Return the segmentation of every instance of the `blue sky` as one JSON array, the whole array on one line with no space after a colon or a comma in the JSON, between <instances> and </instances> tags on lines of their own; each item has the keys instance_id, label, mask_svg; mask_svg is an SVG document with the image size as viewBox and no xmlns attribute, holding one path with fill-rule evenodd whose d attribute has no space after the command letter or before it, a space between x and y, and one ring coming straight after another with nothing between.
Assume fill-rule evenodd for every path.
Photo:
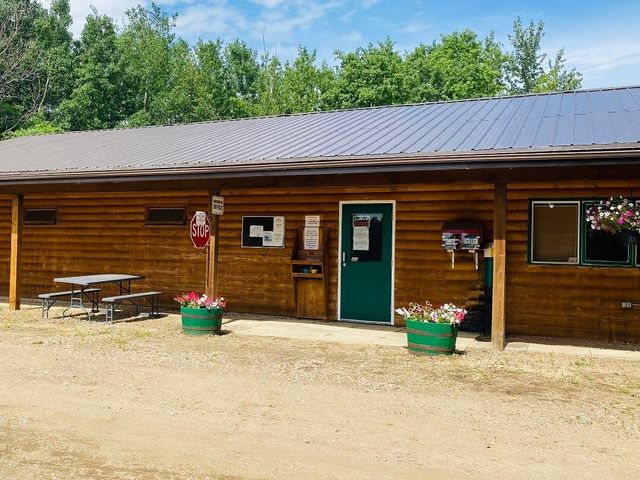
<instances>
[{"instance_id":1,"label":"blue sky","mask_svg":"<svg viewBox=\"0 0 640 480\"><path fill-rule=\"evenodd\" d=\"M241 38L257 49L263 50L263 37L267 49L285 58L294 57L298 44L317 49L319 58L326 58L331 64L335 49L347 50L391 36L401 50L410 49L420 43L429 43L443 34L469 27L483 36L495 31L496 39L505 44L514 19L519 15L524 21L542 19L547 27L542 49L551 53L564 46L569 65L574 66L584 74L583 87L599 87L640 84L640 1L569 1L523 0L516 2L451 0L445 1L407 0L156 0L166 11L179 13L177 33L187 40L222 38L226 40ZM150 3L143 0L71 0L74 34L78 35L91 5L121 22L124 10L138 3Z\"/></svg>"}]
</instances>

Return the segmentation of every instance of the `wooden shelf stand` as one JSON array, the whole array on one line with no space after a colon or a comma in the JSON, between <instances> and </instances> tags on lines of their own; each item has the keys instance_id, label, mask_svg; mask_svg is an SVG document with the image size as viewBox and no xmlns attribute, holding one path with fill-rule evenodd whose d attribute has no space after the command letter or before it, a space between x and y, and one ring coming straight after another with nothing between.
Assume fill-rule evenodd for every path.
<instances>
[{"instance_id":1,"label":"wooden shelf stand","mask_svg":"<svg viewBox=\"0 0 640 480\"><path fill-rule=\"evenodd\" d=\"M296 311L296 316L302 318L328 320L328 282L327 261L329 237L329 228L320 228L319 250L304 250L304 229L298 229L291 261L291 271Z\"/></svg>"}]
</instances>

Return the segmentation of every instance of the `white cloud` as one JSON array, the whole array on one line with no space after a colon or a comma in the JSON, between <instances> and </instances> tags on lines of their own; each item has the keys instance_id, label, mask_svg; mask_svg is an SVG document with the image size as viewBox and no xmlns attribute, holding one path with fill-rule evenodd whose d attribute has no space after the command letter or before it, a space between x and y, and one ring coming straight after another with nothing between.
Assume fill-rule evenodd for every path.
<instances>
[{"instance_id":1,"label":"white cloud","mask_svg":"<svg viewBox=\"0 0 640 480\"><path fill-rule=\"evenodd\" d=\"M250 24L243 14L223 1L210 1L208 2L200 2L186 8L181 11L177 21L177 31L178 35L190 38L196 37L213 38L221 36L229 35L233 37L242 37L244 32L249 29Z\"/></svg>"},{"instance_id":2,"label":"white cloud","mask_svg":"<svg viewBox=\"0 0 640 480\"><path fill-rule=\"evenodd\" d=\"M290 40L293 34L297 31L307 30L318 21L325 17L327 14L340 5L340 1L297 0L295 1L288 1L279 8L275 8L267 9L261 13L257 19L253 24L252 33L255 38L261 38L263 34L268 41L277 43Z\"/></svg>"},{"instance_id":3,"label":"white cloud","mask_svg":"<svg viewBox=\"0 0 640 480\"><path fill-rule=\"evenodd\" d=\"M261 6L268 8L273 8L277 7L282 4L285 3L285 0L251 0L253 4L254 3Z\"/></svg>"},{"instance_id":4,"label":"white cloud","mask_svg":"<svg viewBox=\"0 0 640 480\"><path fill-rule=\"evenodd\" d=\"M86 17L91 13L91 6L95 7L99 14L105 14L112 18L121 25L124 16L124 12L129 9L141 3L148 3L144 0L71 0L70 7L73 22L71 30L75 38L79 37L84 25ZM44 6L49 7L52 0L40 0Z\"/></svg>"},{"instance_id":5,"label":"white cloud","mask_svg":"<svg viewBox=\"0 0 640 480\"><path fill-rule=\"evenodd\" d=\"M363 36L357 31L350 31L341 36L340 38L343 42L350 43L356 43L360 42L363 38Z\"/></svg>"},{"instance_id":6,"label":"white cloud","mask_svg":"<svg viewBox=\"0 0 640 480\"><path fill-rule=\"evenodd\" d=\"M362 0L362 6L365 8L369 8L380 2L380 0Z\"/></svg>"},{"instance_id":7,"label":"white cloud","mask_svg":"<svg viewBox=\"0 0 640 480\"><path fill-rule=\"evenodd\" d=\"M626 43L615 43L615 45L601 45L580 51L573 50L567 55L567 60L584 73L596 72L610 70L626 66L635 65L640 66L640 41Z\"/></svg>"},{"instance_id":8,"label":"white cloud","mask_svg":"<svg viewBox=\"0 0 640 480\"><path fill-rule=\"evenodd\" d=\"M433 27L428 23L419 19L414 19L402 27L398 30L400 33L407 34L423 34L429 32Z\"/></svg>"},{"instance_id":9,"label":"white cloud","mask_svg":"<svg viewBox=\"0 0 640 480\"><path fill-rule=\"evenodd\" d=\"M640 84L640 40L637 35L637 27L633 21L619 21L615 24L608 19L604 19L587 25L581 25L566 29L556 31L550 30L546 37L550 43L543 42L543 48L552 59L558 49L564 48L567 65L571 68L575 67L579 72L584 74L584 86L609 86L615 84Z\"/></svg>"}]
</instances>

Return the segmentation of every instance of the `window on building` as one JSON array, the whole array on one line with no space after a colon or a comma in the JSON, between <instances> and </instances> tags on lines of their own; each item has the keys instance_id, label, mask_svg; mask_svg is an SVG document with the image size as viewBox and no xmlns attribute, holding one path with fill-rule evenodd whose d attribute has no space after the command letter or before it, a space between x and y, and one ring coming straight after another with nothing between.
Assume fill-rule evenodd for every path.
<instances>
[{"instance_id":1,"label":"window on building","mask_svg":"<svg viewBox=\"0 0 640 480\"><path fill-rule=\"evenodd\" d=\"M587 210L598 202L583 202L582 207L582 216L584 224L583 228L582 263L589 265L605 264L630 265L632 260L632 248L622 243L619 235L614 235L601 231L596 231L591 228L589 222L585 219Z\"/></svg>"},{"instance_id":2,"label":"window on building","mask_svg":"<svg viewBox=\"0 0 640 480\"><path fill-rule=\"evenodd\" d=\"M579 259L580 205L579 201L534 201L531 205L531 220L530 243L531 261L535 263L548 263L577 264Z\"/></svg>"},{"instance_id":3,"label":"window on building","mask_svg":"<svg viewBox=\"0 0 640 480\"><path fill-rule=\"evenodd\" d=\"M146 214L146 218L145 225L184 225L186 222L186 208L148 208Z\"/></svg>"},{"instance_id":4,"label":"window on building","mask_svg":"<svg viewBox=\"0 0 640 480\"><path fill-rule=\"evenodd\" d=\"M30 208L24 210L24 215L23 219L25 225L55 225L57 222L57 208Z\"/></svg>"}]
</instances>

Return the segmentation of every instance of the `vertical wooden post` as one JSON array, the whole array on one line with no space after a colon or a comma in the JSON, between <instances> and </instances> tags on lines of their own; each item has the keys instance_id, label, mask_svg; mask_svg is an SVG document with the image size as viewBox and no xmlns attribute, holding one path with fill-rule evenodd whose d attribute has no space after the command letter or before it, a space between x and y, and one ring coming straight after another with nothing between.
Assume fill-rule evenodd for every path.
<instances>
[{"instance_id":1,"label":"vertical wooden post","mask_svg":"<svg viewBox=\"0 0 640 480\"><path fill-rule=\"evenodd\" d=\"M16 194L12 200L12 216L11 229L10 252L10 268L9 291L9 310L20 310L21 270L21 255L22 239L23 205L23 196Z\"/></svg>"},{"instance_id":2,"label":"vertical wooden post","mask_svg":"<svg viewBox=\"0 0 640 480\"><path fill-rule=\"evenodd\" d=\"M214 195L218 196L219 192L217 191L209 196L209 213L211 217L211 228L209 245L208 250L208 257L206 291L207 295L211 297L215 297L218 295L217 288L218 274L217 276L218 258L218 245L219 215L212 214L212 203L211 196Z\"/></svg>"},{"instance_id":3,"label":"vertical wooden post","mask_svg":"<svg viewBox=\"0 0 640 480\"><path fill-rule=\"evenodd\" d=\"M494 190L494 245L493 252L494 256L493 271L493 293L492 326L491 337L493 349L498 350L503 350L505 341L505 300L506 278L506 237L507 203L507 185L504 183L496 183Z\"/></svg>"}]
</instances>

